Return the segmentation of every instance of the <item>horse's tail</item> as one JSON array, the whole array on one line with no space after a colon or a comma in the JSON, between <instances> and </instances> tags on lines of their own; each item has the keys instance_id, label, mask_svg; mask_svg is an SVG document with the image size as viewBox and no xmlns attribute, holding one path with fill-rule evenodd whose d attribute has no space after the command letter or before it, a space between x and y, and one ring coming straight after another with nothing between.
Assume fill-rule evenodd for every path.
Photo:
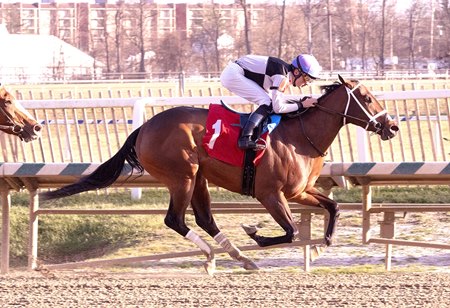
<instances>
[{"instance_id":1,"label":"horse's tail","mask_svg":"<svg viewBox=\"0 0 450 308\"><path fill-rule=\"evenodd\" d=\"M50 200L69 196L83 192L107 187L113 184L121 174L126 162L130 165L132 172L135 168L141 176L144 171L144 169L138 160L135 149L136 140L140 130L139 128L132 132L129 136L119 151L107 161L102 164L93 172L89 175L80 179L78 182L63 187L53 191L44 192L39 195L41 200Z\"/></svg>"}]
</instances>

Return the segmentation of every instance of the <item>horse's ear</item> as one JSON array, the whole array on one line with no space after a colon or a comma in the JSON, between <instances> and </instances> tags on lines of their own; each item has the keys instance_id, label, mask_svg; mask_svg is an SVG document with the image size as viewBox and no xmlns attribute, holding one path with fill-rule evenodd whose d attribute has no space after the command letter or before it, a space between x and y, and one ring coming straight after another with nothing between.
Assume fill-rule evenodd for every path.
<instances>
[{"instance_id":1,"label":"horse's ear","mask_svg":"<svg viewBox=\"0 0 450 308\"><path fill-rule=\"evenodd\" d=\"M345 80L343 78L339 73L338 76L339 80L342 84L346 84Z\"/></svg>"}]
</instances>

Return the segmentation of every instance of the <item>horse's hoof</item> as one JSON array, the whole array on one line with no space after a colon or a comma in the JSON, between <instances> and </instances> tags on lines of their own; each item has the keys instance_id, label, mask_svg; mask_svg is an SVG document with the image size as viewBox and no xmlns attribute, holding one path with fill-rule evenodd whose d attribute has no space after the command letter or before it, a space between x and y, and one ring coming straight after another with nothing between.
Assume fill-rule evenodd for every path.
<instances>
[{"instance_id":1,"label":"horse's hoof","mask_svg":"<svg viewBox=\"0 0 450 308\"><path fill-rule=\"evenodd\" d=\"M215 272L216 268L215 259L207 261L204 263L204 267L206 271L209 276L213 276Z\"/></svg>"},{"instance_id":2,"label":"horse's hoof","mask_svg":"<svg viewBox=\"0 0 450 308\"><path fill-rule=\"evenodd\" d=\"M252 260L245 256L241 254L240 256L236 258L237 260L242 262L243 264L244 269L249 270L259 270L259 268Z\"/></svg>"},{"instance_id":3,"label":"horse's hoof","mask_svg":"<svg viewBox=\"0 0 450 308\"><path fill-rule=\"evenodd\" d=\"M315 245L311 247L310 254L310 258L311 262L313 262L318 258L319 258L322 253L324 252L325 248L326 247L321 246L317 246Z\"/></svg>"},{"instance_id":4,"label":"horse's hoof","mask_svg":"<svg viewBox=\"0 0 450 308\"><path fill-rule=\"evenodd\" d=\"M249 260L247 260L244 264L244 266L243 266L245 270L250 270L254 271L259 270L259 268L253 261Z\"/></svg>"},{"instance_id":5,"label":"horse's hoof","mask_svg":"<svg viewBox=\"0 0 450 308\"><path fill-rule=\"evenodd\" d=\"M252 235L256 234L256 232L260 229L257 226L253 225L241 224L241 226L247 234L248 235Z\"/></svg>"}]
</instances>

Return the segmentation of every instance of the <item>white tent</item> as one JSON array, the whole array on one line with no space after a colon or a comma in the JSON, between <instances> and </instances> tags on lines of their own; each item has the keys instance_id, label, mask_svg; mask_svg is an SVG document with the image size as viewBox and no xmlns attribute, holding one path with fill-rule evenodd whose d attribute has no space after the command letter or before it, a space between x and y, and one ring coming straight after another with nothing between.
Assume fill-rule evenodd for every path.
<instances>
[{"instance_id":1,"label":"white tent","mask_svg":"<svg viewBox=\"0 0 450 308\"><path fill-rule=\"evenodd\" d=\"M52 35L10 34L9 34L4 25L0 25L0 39L2 43L2 48L0 48L0 74L1 82L9 83L20 82L39 82L65 79L69 79L75 76L92 77L101 73L101 63L96 62L94 58L85 53L73 46Z\"/></svg>"}]
</instances>

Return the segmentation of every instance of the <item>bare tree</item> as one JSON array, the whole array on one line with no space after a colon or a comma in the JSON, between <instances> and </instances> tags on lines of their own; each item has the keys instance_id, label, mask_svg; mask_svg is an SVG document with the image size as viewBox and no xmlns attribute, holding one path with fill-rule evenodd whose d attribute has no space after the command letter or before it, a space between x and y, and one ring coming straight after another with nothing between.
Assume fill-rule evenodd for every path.
<instances>
[{"instance_id":1,"label":"bare tree","mask_svg":"<svg viewBox=\"0 0 450 308\"><path fill-rule=\"evenodd\" d=\"M421 3L417 1L413 1L408 11L407 9L408 17L409 35L408 40L408 67L415 69L416 67L416 37L418 26L420 22L421 17L424 13L424 8Z\"/></svg>"},{"instance_id":2,"label":"bare tree","mask_svg":"<svg viewBox=\"0 0 450 308\"><path fill-rule=\"evenodd\" d=\"M440 0L437 10L437 21L436 19L438 34L437 32L439 42L437 48L437 58L443 60L443 62L447 64L447 67L450 67L450 0Z\"/></svg>"},{"instance_id":3,"label":"bare tree","mask_svg":"<svg viewBox=\"0 0 450 308\"><path fill-rule=\"evenodd\" d=\"M282 8L281 13L280 29L279 33L278 44L278 51L277 55L280 59L281 58L282 50L283 34L284 28L285 16L286 0L283 0Z\"/></svg>"},{"instance_id":4,"label":"bare tree","mask_svg":"<svg viewBox=\"0 0 450 308\"><path fill-rule=\"evenodd\" d=\"M110 56L111 58L110 52L110 48L109 41L111 36L109 32L108 19L108 15L106 11L104 11L104 18L101 20L101 24L103 28L103 34L105 57L106 72L109 74L112 72L111 67L111 63Z\"/></svg>"},{"instance_id":5,"label":"bare tree","mask_svg":"<svg viewBox=\"0 0 450 308\"><path fill-rule=\"evenodd\" d=\"M122 58L123 38L123 28L124 22L123 24L125 14L124 11L124 5L122 1L117 2L117 9L115 13L114 19L115 21L114 26L115 24L114 35L114 42L116 63L116 67L115 71L119 73L122 72Z\"/></svg>"},{"instance_id":6,"label":"bare tree","mask_svg":"<svg viewBox=\"0 0 450 308\"><path fill-rule=\"evenodd\" d=\"M158 42L158 46L156 50L156 60L155 62L159 69L165 73L176 72L180 72L186 70L186 64L190 61L186 59L187 51L185 45L181 39L179 33L168 33Z\"/></svg>"},{"instance_id":7,"label":"bare tree","mask_svg":"<svg viewBox=\"0 0 450 308\"><path fill-rule=\"evenodd\" d=\"M244 16L244 30L245 42L246 50L247 54L251 54L252 52L250 36L250 24L249 19L250 17L248 12L246 0L239 0L239 4L240 4L243 10Z\"/></svg>"},{"instance_id":8,"label":"bare tree","mask_svg":"<svg viewBox=\"0 0 450 308\"><path fill-rule=\"evenodd\" d=\"M384 59L385 47L385 43L386 23L385 21L386 17L386 4L387 0L382 0L381 13L381 19L380 36L380 40L379 61L379 65L381 70L384 71L384 63L385 57Z\"/></svg>"},{"instance_id":9,"label":"bare tree","mask_svg":"<svg viewBox=\"0 0 450 308\"><path fill-rule=\"evenodd\" d=\"M363 2L363 0L359 0L358 7L358 13L357 13L359 25L360 25L359 30L358 36L359 38L358 42L359 52L361 60L361 66L364 71L367 67L367 46L369 34L369 29L372 23L370 22L369 15L368 7Z\"/></svg>"},{"instance_id":10,"label":"bare tree","mask_svg":"<svg viewBox=\"0 0 450 308\"><path fill-rule=\"evenodd\" d=\"M205 70L211 70L212 66L217 72L222 69L225 55L224 49L219 44L219 38L223 35L230 33L233 33L232 25L227 25L220 6L216 4L213 4L202 10L202 18L201 22L193 31L191 38L192 44L194 47L194 52L201 55L201 60Z\"/></svg>"},{"instance_id":11,"label":"bare tree","mask_svg":"<svg viewBox=\"0 0 450 308\"><path fill-rule=\"evenodd\" d=\"M157 11L153 9L151 5L145 0L141 0L129 11L129 15L132 16L133 26L127 32L127 39L130 44L128 55L134 54L138 54L138 67L137 69L143 79L144 77L145 79L146 71L147 51L149 51L148 42L152 41L151 33L155 25L152 24L152 20L157 16Z\"/></svg>"}]
</instances>

